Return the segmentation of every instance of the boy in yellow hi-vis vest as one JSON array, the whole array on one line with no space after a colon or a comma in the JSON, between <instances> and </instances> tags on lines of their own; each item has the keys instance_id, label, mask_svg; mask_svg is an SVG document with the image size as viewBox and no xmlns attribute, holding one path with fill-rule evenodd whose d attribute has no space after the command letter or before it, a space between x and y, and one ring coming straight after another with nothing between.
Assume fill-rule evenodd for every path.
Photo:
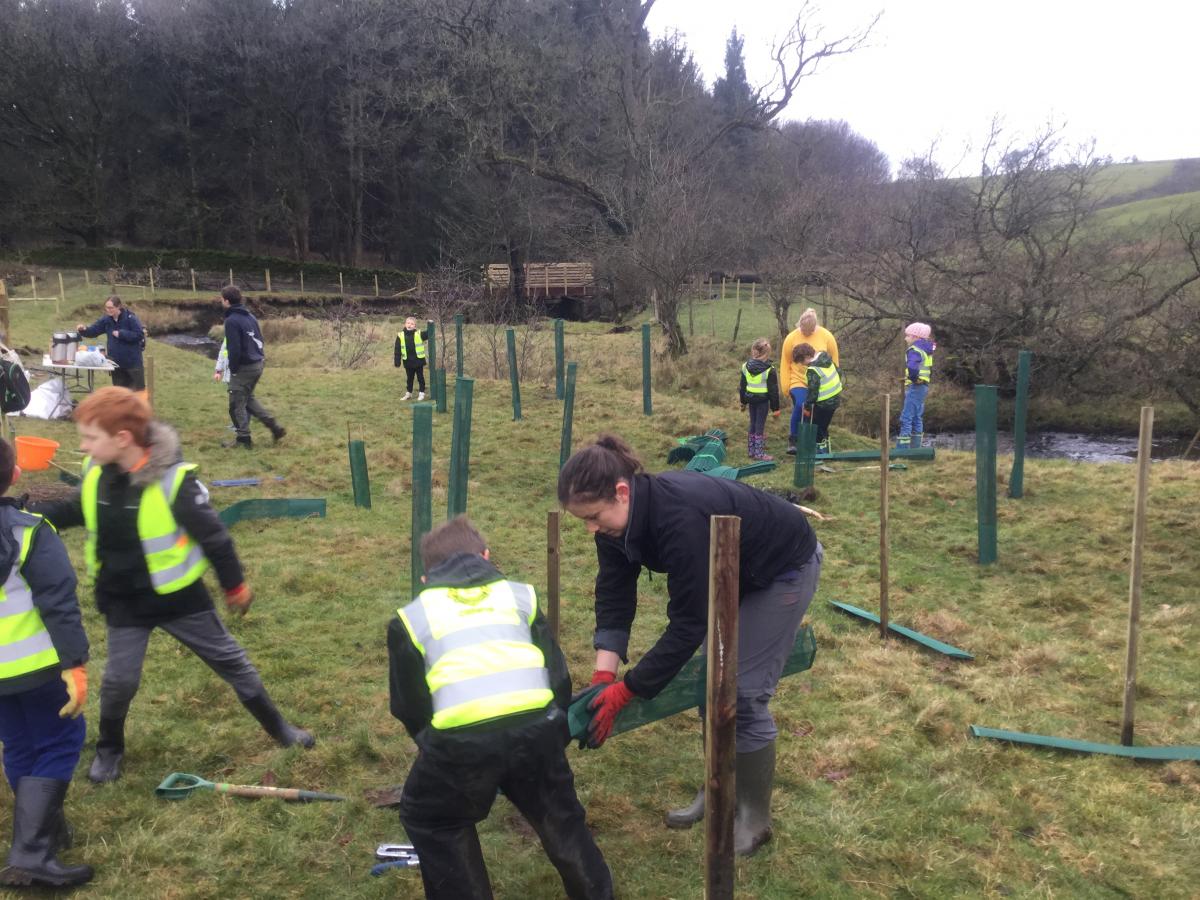
<instances>
[{"instance_id":1,"label":"boy in yellow hi-vis vest","mask_svg":"<svg viewBox=\"0 0 1200 900\"><path fill-rule=\"evenodd\" d=\"M394 346L394 367L404 367L406 374L406 392L400 400L407 400L411 398L415 379L419 386L418 401L424 400L426 388L424 373L426 362L426 350L425 343L429 338L429 330L418 331L416 318L411 316L406 318L403 331L398 332Z\"/></svg>"},{"instance_id":2,"label":"boy in yellow hi-vis vest","mask_svg":"<svg viewBox=\"0 0 1200 900\"><path fill-rule=\"evenodd\" d=\"M0 741L3 745L3 771L14 793L13 837L5 868L0 871L0 885L65 887L85 883L93 877L92 867L63 865L56 853L70 846L70 831L63 812L63 803L87 734L82 712L86 702L88 646L76 595L76 578L61 539L41 517L20 510L15 500L0 496L0 686ZM0 439L0 495L20 476L11 444Z\"/></svg>"},{"instance_id":3,"label":"boy in yellow hi-vis vest","mask_svg":"<svg viewBox=\"0 0 1200 900\"><path fill-rule=\"evenodd\" d=\"M172 428L153 419L147 405L130 390L115 387L98 390L79 404L74 415L85 457L81 490L68 499L31 506L60 528L85 525L87 564L94 577L97 604L107 623L107 660L100 690L100 719L96 753L89 770L89 779L100 784L118 779L124 754L126 717L140 684L143 663L151 633L159 627L188 648L233 687L239 699L269 735L282 746L313 746L313 735L288 723L273 703L249 657L218 616L201 575L212 565L231 613L244 614L253 599L230 534L209 503L207 490L194 475L195 466L182 462L178 438Z\"/></svg>"},{"instance_id":4,"label":"boy in yellow hi-vis vest","mask_svg":"<svg viewBox=\"0 0 1200 900\"><path fill-rule=\"evenodd\" d=\"M417 853L426 896L432 900L483 900L492 896L475 826L486 818L500 789L533 827L561 877L568 898L612 898L612 876L589 831L565 755L569 735L566 714L572 688L566 662L538 608L532 586L506 580L492 564L483 538L463 515L432 530L420 541L426 586L417 599L397 611L388 628L391 713L402 722L420 750L404 786L399 816Z\"/></svg>"}]
</instances>

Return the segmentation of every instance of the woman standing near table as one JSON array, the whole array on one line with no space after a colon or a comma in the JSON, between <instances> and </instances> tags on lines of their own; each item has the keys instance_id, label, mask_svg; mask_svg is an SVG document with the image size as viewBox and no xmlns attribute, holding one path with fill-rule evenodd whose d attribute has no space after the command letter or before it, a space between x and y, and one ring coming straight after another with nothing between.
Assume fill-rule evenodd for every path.
<instances>
[{"instance_id":1,"label":"woman standing near table","mask_svg":"<svg viewBox=\"0 0 1200 900\"><path fill-rule=\"evenodd\" d=\"M735 851L748 856L771 837L770 812L777 729L768 707L805 612L818 586L823 550L804 514L790 502L741 483L686 470L647 475L631 447L617 435L603 435L593 444L574 454L559 473L558 500L569 513L582 520L595 538L599 568L595 591L596 627L593 644L597 652L592 683L608 685L592 702L593 717L587 745L598 748L608 737L617 714L634 695L652 699L670 682L706 639L711 515L733 515L741 517L739 607ZM628 641L637 606L637 582L642 567L667 574L667 627L651 649L618 681L615 676L621 661L628 662ZM690 807L667 813L668 826L689 827L704 816L703 790Z\"/></svg>"},{"instance_id":2,"label":"woman standing near table","mask_svg":"<svg viewBox=\"0 0 1200 900\"><path fill-rule=\"evenodd\" d=\"M75 328L82 337L95 337L101 334L107 334L107 358L118 367L112 371L112 381L115 386L126 387L136 391L145 390L143 354L145 331L135 314L124 305L118 296L112 295L105 301L105 314L89 327L79 323Z\"/></svg>"}]
</instances>

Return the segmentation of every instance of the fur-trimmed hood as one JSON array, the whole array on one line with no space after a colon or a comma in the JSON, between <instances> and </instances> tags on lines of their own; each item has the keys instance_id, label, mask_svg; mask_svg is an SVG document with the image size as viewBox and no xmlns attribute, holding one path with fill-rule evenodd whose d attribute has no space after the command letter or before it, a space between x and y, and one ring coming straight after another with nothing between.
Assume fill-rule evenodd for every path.
<instances>
[{"instance_id":1,"label":"fur-trimmed hood","mask_svg":"<svg viewBox=\"0 0 1200 900\"><path fill-rule=\"evenodd\" d=\"M131 484L143 487L157 481L169 467L183 461L180 440L175 429L163 422L152 420L147 428L147 447L149 458L146 464L129 475Z\"/></svg>"}]
</instances>

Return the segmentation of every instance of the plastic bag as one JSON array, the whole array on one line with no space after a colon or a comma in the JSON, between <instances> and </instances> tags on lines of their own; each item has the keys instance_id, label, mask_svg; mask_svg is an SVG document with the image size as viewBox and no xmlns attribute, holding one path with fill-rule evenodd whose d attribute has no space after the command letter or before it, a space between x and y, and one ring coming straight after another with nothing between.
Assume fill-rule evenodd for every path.
<instances>
[{"instance_id":1,"label":"plastic bag","mask_svg":"<svg viewBox=\"0 0 1200 900\"><path fill-rule=\"evenodd\" d=\"M52 378L32 391L30 399L23 412L26 416L43 419L65 419L71 415L73 407L69 391L61 378Z\"/></svg>"},{"instance_id":2,"label":"plastic bag","mask_svg":"<svg viewBox=\"0 0 1200 900\"><path fill-rule=\"evenodd\" d=\"M75 363L76 366L89 367L104 367L106 363L106 357L98 350L93 350L89 349L80 351L76 354Z\"/></svg>"}]
</instances>

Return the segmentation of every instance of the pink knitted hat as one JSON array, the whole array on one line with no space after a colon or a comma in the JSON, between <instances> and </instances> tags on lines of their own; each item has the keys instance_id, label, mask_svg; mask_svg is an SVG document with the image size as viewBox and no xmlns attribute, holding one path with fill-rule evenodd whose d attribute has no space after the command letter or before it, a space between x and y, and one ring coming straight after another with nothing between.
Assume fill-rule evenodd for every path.
<instances>
[{"instance_id":1,"label":"pink knitted hat","mask_svg":"<svg viewBox=\"0 0 1200 900\"><path fill-rule=\"evenodd\" d=\"M903 333L907 336L911 336L917 339L929 339L932 332L931 327L927 324L915 322L908 325Z\"/></svg>"}]
</instances>

